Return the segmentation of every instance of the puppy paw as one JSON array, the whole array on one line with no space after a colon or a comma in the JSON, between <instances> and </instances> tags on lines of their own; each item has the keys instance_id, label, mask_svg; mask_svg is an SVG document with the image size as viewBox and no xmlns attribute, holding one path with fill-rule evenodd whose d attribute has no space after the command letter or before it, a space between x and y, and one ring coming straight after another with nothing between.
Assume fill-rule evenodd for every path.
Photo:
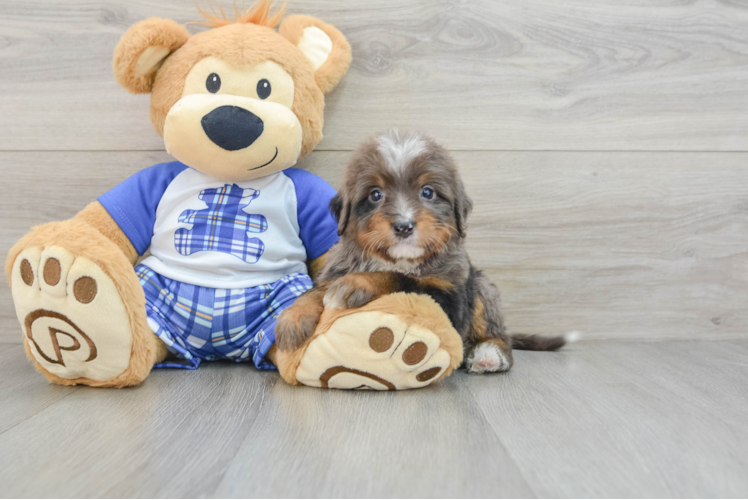
<instances>
[{"instance_id":1,"label":"puppy paw","mask_svg":"<svg viewBox=\"0 0 748 500\"><path fill-rule=\"evenodd\" d=\"M511 355L504 352L506 348L502 341L484 341L476 346L466 359L466 366L469 373L481 374L481 373L504 372L509 370L513 363Z\"/></svg>"},{"instance_id":2,"label":"puppy paw","mask_svg":"<svg viewBox=\"0 0 748 500\"><path fill-rule=\"evenodd\" d=\"M376 298L374 292L363 279L355 276L344 276L333 283L328 289L324 297L323 303L326 308L337 309L352 309L361 307L367 304Z\"/></svg>"}]
</instances>

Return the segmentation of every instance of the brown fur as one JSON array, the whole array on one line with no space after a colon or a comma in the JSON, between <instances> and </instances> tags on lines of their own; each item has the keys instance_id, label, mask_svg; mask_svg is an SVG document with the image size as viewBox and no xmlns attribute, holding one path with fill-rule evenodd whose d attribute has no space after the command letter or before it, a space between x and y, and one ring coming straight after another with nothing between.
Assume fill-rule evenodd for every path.
<instances>
[{"instance_id":1,"label":"brown fur","mask_svg":"<svg viewBox=\"0 0 748 500\"><path fill-rule=\"evenodd\" d=\"M435 255L443 251L456 232L454 226L450 225L445 225L436 219L435 215L426 209L422 209L416 218L417 225L423 235L425 254L418 259L418 262L424 262Z\"/></svg>"},{"instance_id":2,"label":"brown fur","mask_svg":"<svg viewBox=\"0 0 748 500\"><path fill-rule=\"evenodd\" d=\"M289 328L282 337L276 340L276 344L278 348L284 351L288 351L300 345L307 337L306 332L315 329L324 308L323 301L325 290L317 288L304 294L297 299L292 306L283 311L281 315Z\"/></svg>"},{"instance_id":3,"label":"brown fur","mask_svg":"<svg viewBox=\"0 0 748 500\"><path fill-rule=\"evenodd\" d=\"M386 254L380 250L390 237L390 231L391 223L381 214L374 214L369 221L365 229L357 233L356 238L360 247L364 249L370 255L374 255L384 260L393 260Z\"/></svg>"},{"instance_id":4,"label":"brown fur","mask_svg":"<svg viewBox=\"0 0 748 500\"><path fill-rule=\"evenodd\" d=\"M205 17L206 21L193 23L204 25L213 28L225 26L232 23L247 24L255 24L274 28L278 23L282 17L285 11L285 4L272 16L269 15L272 5L272 0L261 0L243 12L239 11L236 1L234 2L235 18L233 21L228 20L222 7L219 4L220 18L213 8L213 13L208 13L197 7L200 13Z\"/></svg>"},{"instance_id":5,"label":"brown fur","mask_svg":"<svg viewBox=\"0 0 748 500\"><path fill-rule=\"evenodd\" d=\"M426 287L431 287L440 289L446 291L451 291L455 289L455 285L452 283L441 278L434 276L428 276L423 278L419 278L419 282L421 286Z\"/></svg>"},{"instance_id":6,"label":"brown fur","mask_svg":"<svg viewBox=\"0 0 748 500\"><path fill-rule=\"evenodd\" d=\"M505 357L501 371L511 368L513 339L506 333L500 311L498 290L481 271L472 266L464 246L467 218L472 206L452 157L431 139L416 135L391 133L365 143L356 153L349 164L343 187L330 205L339 221L340 242L332 249L312 293L315 301L323 296L326 307L354 310L382 296L396 292L413 292L431 295L444 310L463 340L466 359L470 358L479 345L487 342L497 347ZM313 333L309 316L300 324L294 315L293 306L279 317L276 333L280 348L290 350L304 342ZM541 350L557 349L565 343L563 337L537 338L517 336L516 347ZM404 233L397 227L408 227Z\"/></svg>"},{"instance_id":7,"label":"brown fur","mask_svg":"<svg viewBox=\"0 0 748 500\"><path fill-rule=\"evenodd\" d=\"M324 266L326 261L326 257L327 253L326 253L315 259L311 260L307 262L307 266L309 271L309 275L314 279L316 278L319 273L320 273Z\"/></svg>"},{"instance_id":8,"label":"brown fur","mask_svg":"<svg viewBox=\"0 0 748 500\"><path fill-rule=\"evenodd\" d=\"M311 291L301 296L292 306L282 313L279 322L282 334L276 336L279 348L285 351L294 349L301 345L315 328L323 309L323 300L325 296L332 297L350 309L361 307L378 297L397 292L399 288L399 282L392 273L383 272L350 273L330 283L320 284ZM454 288L452 284L435 277L429 277L418 280L424 286L440 287L445 290L450 290Z\"/></svg>"},{"instance_id":9,"label":"brown fur","mask_svg":"<svg viewBox=\"0 0 748 500\"><path fill-rule=\"evenodd\" d=\"M449 320L443 311L434 300L426 296L402 293L394 293L382 297L358 309L325 309L321 316L317 318L319 322L315 331L300 344L298 348L291 350L284 350L280 348L273 350L271 358L278 367L282 378L287 382L294 385L300 385L295 375L308 347L314 339L325 334L338 319L356 313L374 311L395 315L408 324L417 324L429 330L439 337L441 343L440 347L444 349L450 354L451 364L434 382L443 378L448 375L463 362L462 348L449 324Z\"/></svg>"},{"instance_id":10,"label":"brown fur","mask_svg":"<svg viewBox=\"0 0 748 500\"><path fill-rule=\"evenodd\" d=\"M481 340L486 339L487 324L485 320L485 307L482 299L477 299L473 313L472 321L470 327L470 337Z\"/></svg>"},{"instance_id":11,"label":"brown fur","mask_svg":"<svg viewBox=\"0 0 748 500\"><path fill-rule=\"evenodd\" d=\"M213 23L218 27L190 36L184 28L171 20L152 18L133 25L123 36L115 51L113 66L118 82L133 93L151 93L151 120L156 131L162 136L166 116L171 108L182 96L186 76L198 61L211 55L237 66L250 65L269 60L279 64L294 80L294 100L292 108L303 128L302 156L308 153L322 138L324 94L332 90L348 69L351 59L351 49L345 37L334 27L310 16L290 16L283 20L277 32L269 26L270 21L254 24L249 14L246 21ZM316 26L333 40L333 51L316 71L296 45L305 27ZM172 51L157 71L144 75L137 74L135 67L139 58L147 48L153 46L163 46ZM260 10L269 2L261 2Z\"/></svg>"},{"instance_id":12,"label":"brown fur","mask_svg":"<svg viewBox=\"0 0 748 500\"><path fill-rule=\"evenodd\" d=\"M157 132L163 136L165 120L169 111L182 96L186 77L196 63L206 57L213 56L235 66L251 65L271 61L282 67L294 81L294 98L291 110L301 123L300 156L309 153L322 137L324 94L332 89L347 70L350 63L350 45L336 28L309 16L291 16L283 20L277 32L273 28L282 16L282 9L270 16L271 1L261 0L245 13L238 13L234 23L208 14L208 24L217 27L191 36L184 27L171 20L154 18L144 20L129 28L116 47L112 64L116 80L132 93L151 93L151 121ZM12 248L5 263L10 282L14 261L25 248L60 245L75 256L87 258L100 267L113 281L125 306L133 337L133 343L130 366L119 376L104 382L86 379L62 379L47 372L32 359L35 365L51 381L65 385L85 384L95 386L122 387L139 383L148 375L154 363L163 360L167 354L166 347L151 331L146 322L144 294L132 267L138 257L134 247L100 203L93 202L71 220L46 224L35 228ZM296 44L308 26L315 26L328 35L333 43L332 52L317 71ZM325 258L321 257L310 263L312 272L318 272Z\"/></svg>"},{"instance_id":13,"label":"brown fur","mask_svg":"<svg viewBox=\"0 0 748 500\"><path fill-rule=\"evenodd\" d=\"M169 19L150 18L134 24L125 34L115 49L113 61L113 68L115 77L118 83L133 93L151 93L156 73L155 69L147 74L139 74L135 69L138 61L142 55L149 47L156 46L164 47L172 52L178 49L189 39L190 35L184 27Z\"/></svg>"},{"instance_id":14,"label":"brown fur","mask_svg":"<svg viewBox=\"0 0 748 500\"><path fill-rule=\"evenodd\" d=\"M156 76L151 98L151 119L157 132L162 136L166 116L173 105L181 98L186 77L194 64L204 57L213 56L237 66L250 65L269 60L276 62L294 79L294 101L292 109L302 125L303 133L302 156L309 153L322 137L324 98L322 92L315 82L313 69L302 53L292 44L271 28L248 24L231 24L224 27L212 29L192 36L179 50L167 58Z\"/></svg>"},{"instance_id":15,"label":"brown fur","mask_svg":"<svg viewBox=\"0 0 748 500\"><path fill-rule=\"evenodd\" d=\"M122 387L140 384L148 375L153 365L165 357L165 346L152 332L146 321L144 293L129 261L115 243L105 237L98 230L81 220L73 219L63 222L49 223L36 227L12 247L6 261L6 273L10 278L13 264L18 256L25 248L57 245L66 249L74 255L88 259L101 268L113 281L125 306L133 338L130 364L124 372L115 378L105 381L98 381L85 378L71 379L63 379L46 371L33 357L30 352L28 342L24 339L28 356L38 370L51 382L63 385L76 385L80 384L105 387Z\"/></svg>"},{"instance_id":16,"label":"brown fur","mask_svg":"<svg viewBox=\"0 0 748 500\"><path fill-rule=\"evenodd\" d=\"M124 254L127 259L134 265L138 258L138 254L132 244L111 216L98 201L93 201L74 217L85 222L98 231L104 236L115 244Z\"/></svg>"},{"instance_id":17,"label":"brown fur","mask_svg":"<svg viewBox=\"0 0 748 500\"><path fill-rule=\"evenodd\" d=\"M351 48L349 43L339 30L330 25L310 16L302 15L288 16L279 27L279 33L290 41L293 45L297 44L305 28L312 26L319 28L330 37L333 43L333 49L327 60L315 71L314 78L322 92L326 94L335 87L346 72L351 62Z\"/></svg>"}]
</instances>

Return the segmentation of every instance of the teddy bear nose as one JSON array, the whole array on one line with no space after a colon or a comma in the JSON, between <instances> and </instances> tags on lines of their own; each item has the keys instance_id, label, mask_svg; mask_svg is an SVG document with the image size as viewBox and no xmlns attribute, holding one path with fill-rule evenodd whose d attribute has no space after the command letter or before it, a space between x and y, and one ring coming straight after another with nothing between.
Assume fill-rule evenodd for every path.
<instances>
[{"instance_id":1,"label":"teddy bear nose","mask_svg":"<svg viewBox=\"0 0 748 500\"><path fill-rule=\"evenodd\" d=\"M264 132L264 123L260 118L250 111L240 107L227 105L216 108L204 116L201 121L203 129L210 140L223 149L230 151L240 150L250 146Z\"/></svg>"}]
</instances>

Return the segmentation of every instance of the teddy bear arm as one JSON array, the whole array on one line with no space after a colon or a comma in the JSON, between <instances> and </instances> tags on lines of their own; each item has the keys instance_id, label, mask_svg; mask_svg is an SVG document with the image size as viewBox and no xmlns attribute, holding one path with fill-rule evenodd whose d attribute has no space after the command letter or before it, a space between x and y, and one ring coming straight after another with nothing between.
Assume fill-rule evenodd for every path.
<instances>
[{"instance_id":1,"label":"teddy bear arm","mask_svg":"<svg viewBox=\"0 0 748 500\"><path fill-rule=\"evenodd\" d=\"M75 216L75 219L85 222L115 244L124 254L127 259L134 265L138 258L138 253L132 243L119 226L98 200L88 205Z\"/></svg>"},{"instance_id":2,"label":"teddy bear arm","mask_svg":"<svg viewBox=\"0 0 748 500\"><path fill-rule=\"evenodd\" d=\"M163 360L167 353L165 345L155 336L147 323L143 290L132 267L137 253L129 241L99 202L93 202L73 218L35 227L9 250L6 269L16 311L22 330L26 353L38 370L52 382L63 385L83 385L117 387L136 385L146 378L154 363ZM60 346L59 338L68 343Z\"/></svg>"}]
</instances>

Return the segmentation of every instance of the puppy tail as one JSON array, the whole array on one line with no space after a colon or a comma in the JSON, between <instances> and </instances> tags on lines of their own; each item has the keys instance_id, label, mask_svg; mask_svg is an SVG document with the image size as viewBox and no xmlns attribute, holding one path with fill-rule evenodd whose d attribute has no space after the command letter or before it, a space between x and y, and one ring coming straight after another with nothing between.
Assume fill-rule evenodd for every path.
<instances>
[{"instance_id":1,"label":"puppy tail","mask_svg":"<svg viewBox=\"0 0 748 500\"><path fill-rule=\"evenodd\" d=\"M512 348L522 350L547 351L554 351L559 349L568 343L572 343L578 341L581 337L580 332L574 331L562 335L552 336L546 336L523 334L514 334L510 335Z\"/></svg>"}]
</instances>

